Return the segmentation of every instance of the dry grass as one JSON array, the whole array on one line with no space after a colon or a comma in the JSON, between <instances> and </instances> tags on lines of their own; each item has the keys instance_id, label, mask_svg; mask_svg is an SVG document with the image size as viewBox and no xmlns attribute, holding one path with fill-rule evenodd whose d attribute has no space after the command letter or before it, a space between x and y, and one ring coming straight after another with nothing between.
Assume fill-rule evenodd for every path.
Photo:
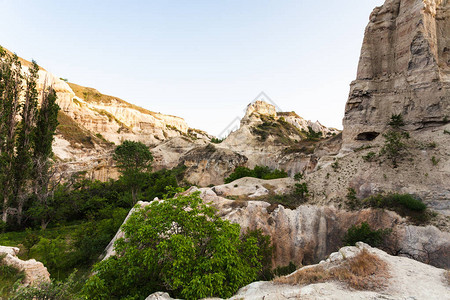
<instances>
[{"instance_id":1,"label":"dry grass","mask_svg":"<svg viewBox=\"0 0 450 300\"><path fill-rule=\"evenodd\" d=\"M346 283L350 287L359 290L377 290L384 287L389 276L387 264L382 260L380 258L364 249L361 253L354 257L343 261L340 265L326 269L322 266L319 265L303 269L288 277L282 277L275 279L275 282L286 284L308 284L332 281L338 281Z\"/></svg>"},{"instance_id":2,"label":"dry grass","mask_svg":"<svg viewBox=\"0 0 450 300\"><path fill-rule=\"evenodd\" d=\"M62 134L63 138L70 142L71 146L73 147L94 148L94 142L106 146L111 146L111 143L102 138L92 135L88 130L84 129L70 117L62 111L58 111L58 120L59 124L57 128L57 134Z\"/></svg>"},{"instance_id":3,"label":"dry grass","mask_svg":"<svg viewBox=\"0 0 450 300\"><path fill-rule=\"evenodd\" d=\"M154 116L158 115L156 113L140 107L129 103L119 98L107 95L102 94L97 90L93 88L85 87L72 83L68 83L68 84L75 94L78 97L85 100L87 102L93 102L109 104L116 101L126 106L136 110L144 114L148 114Z\"/></svg>"}]
</instances>

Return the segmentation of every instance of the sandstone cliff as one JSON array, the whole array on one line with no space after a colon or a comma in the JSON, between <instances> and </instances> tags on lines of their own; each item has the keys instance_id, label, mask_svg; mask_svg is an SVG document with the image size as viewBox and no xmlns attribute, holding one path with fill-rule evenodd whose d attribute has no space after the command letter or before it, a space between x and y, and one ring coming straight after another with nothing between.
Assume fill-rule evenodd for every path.
<instances>
[{"instance_id":1,"label":"sandstone cliff","mask_svg":"<svg viewBox=\"0 0 450 300\"><path fill-rule=\"evenodd\" d=\"M349 97L346 107L344 121L344 147L358 147L358 142L372 140L385 130L392 114L402 114L408 129L413 130L433 126L439 126L449 122L450 110L450 2L446 0L429 1L421 0L387 0L383 6L375 8L370 17L370 21L366 29L356 80L352 83Z\"/></svg>"},{"instance_id":2,"label":"sandstone cliff","mask_svg":"<svg viewBox=\"0 0 450 300\"><path fill-rule=\"evenodd\" d=\"M411 225L394 212L379 210L368 209L352 212L338 209L332 206L301 205L295 209L288 209L281 205L276 205L261 201L232 200L222 197L228 195L253 197L264 195L267 186L279 187L274 193L284 194L293 184L291 179L265 180L243 178L232 183L236 187L233 192L231 187L226 188L222 186L200 189L202 200L215 206L222 217L240 225L242 230L261 228L265 234L270 235L274 247L273 266L285 266L292 262L298 266L319 262L342 245L342 239L348 229L353 225L368 222L372 228L392 228L392 239L389 243L389 251L440 267L446 268L450 267L450 233L442 232L433 226L424 227ZM106 250L106 257L114 255L113 246L114 241L123 235L120 230L108 246ZM186 192L191 193L200 190L194 187ZM138 202L142 206L146 206L150 202Z\"/></svg>"}]
</instances>

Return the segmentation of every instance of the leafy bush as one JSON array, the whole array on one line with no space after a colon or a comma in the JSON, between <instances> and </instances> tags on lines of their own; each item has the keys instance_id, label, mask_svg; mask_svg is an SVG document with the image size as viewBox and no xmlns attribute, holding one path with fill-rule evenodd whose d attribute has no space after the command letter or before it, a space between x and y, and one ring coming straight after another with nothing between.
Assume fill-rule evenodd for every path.
<instances>
[{"instance_id":1,"label":"leafy bush","mask_svg":"<svg viewBox=\"0 0 450 300\"><path fill-rule=\"evenodd\" d=\"M212 143L219 144L223 142L224 140L224 138L217 138L213 137L211 140Z\"/></svg>"},{"instance_id":2,"label":"leafy bush","mask_svg":"<svg viewBox=\"0 0 450 300\"><path fill-rule=\"evenodd\" d=\"M173 296L188 299L196 299L215 296L230 297L240 288L255 279L262 268L256 238L251 236L244 240L240 240L240 226L221 219L216 213L215 209L203 203L198 192L190 195L181 195L176 198L167 198L163 201L156 201L134 213L122 227L126 238L119 239L115 244L115 250L119 254L97 264L93 269L96 274L89 278L84 288L84 293L88 299L113 299L122 298L133 299L144 298L156 291L169 291Z\"/></svg>"},{"instance_id":3,"label":"leafy bush","mask_svg":"<svg viewBox=\"0 0 450 300\"><path fill-rule=\"evenodd\" d=\"M36 284L28 286L21 286L17 287L13 295L9 300L27 300L31 299L40 300L69 300L78 299L76 293L79 288L78 284L75 280L75 271L64 281L40 282Z\"/></svg>"},{"instance_id":4,"label":"leafy bush","mask_svg":"<svg viewBox=\"0 0 450 300\"><path fill-rule=\"evenodd\" d=\"M427 222L430 217L429 213L427 211L426 206L421 200L416 198L409 194L402 194L394 193L385 195L380 194L368 197L362 201L364 207L369 207L384 208L389 209L395 211L401 215L401 216L408 217L415 223L423 223Z\"/></svg>"},{"instance_id":5,"label":"leafy bush","mask_svg":"<svg viewBox=\"0 0 450 300\"><path fill-rule=\"evenodd\" d=\"M266 166L256 166L253 170L246 167L239 166L235 168L233 173L228 176L230 177L225 178L225 183L229 183L240 178L247 177L253 177L267 180L271 179L284 178L289 176L285 171L276 169L272 170Z\"/></svg>"},{"instance_id":6,"label":"leafy bush","mask_svg":"<svg viewBox=\"0 0 450 300\"><path fill-rule=\"evenodd\" d=\"M12 266L4 264L3 261L5 255L0 255L0 299L8 299L11 293L13 288L12 288L14 284L19 283L25 278L24 272L17 269Z\"/></svg>"},{"instance_id":7,"label":"leafy bush","mask_svg":"<svg viewBox=\"0 0 450 300\"><path fill-rule=\"evenodd\" d=\"M358 226L354 225L349 228L342 242L347 246L353 246L357 242L363 242L368 244L374 247L380 246L382 243L386 235L390 234L390 229L372 230L367 222L363 222Z\"/></svg>"},{"instance_id":8,"label":"leafy bush","mask_svg":"<svg viewBox=\"0 0 450 300\"><path fill-rule=\"evenodd\" d=\"M403 118L404 117L400 114L392 114L391 117L390 122L388 123L391 127L395 128L399 128L405 125Z\"/></svg>"},{"instance_id":9,"label":"leafy bush","mask_svg":"<svg viewBox=\"0 0 450 300\"><path fill-rule=\"evenodd\" d=\"M374 161L372 160L376 157L376 153L372 151L370 151L370 152L363 156L362 157L363 160L367 162L369 162Z\"/></svg>"},{"instance_id":10,"label":"leafy bush","mask_svg":"<svg viewBox=\"0 0 450 300\"><path fill-rule=\"evenodd\" d=\"M360 200L356 197L356 193L355 189L351 188L349 188L346 196L347 200L346 204L350 210L355 210L359 208L360 208L361 204Z\"/></svg>"},{"instance_id":11,"label":"leafy bush","mask_svg":"<svg viewBox=\"0 0 450 300\"><path fill-rule=\"evenodd\" d=\"M309 194L308 187L306 182L302 182L304 183L296 183L295 185L294 194L298 196L302 199L306 199L307 198Z\"/></svg>"},{"instance_id":12,"label":"leafy bush","mask_svg":"<svg viewBox=\"0 0 450 300\"><path fill-rule=\"evenodd\" d=\"M389 131L382 136L385 138L385 142L380 152L380 155L385 155L392 163L395 169L398 165L398 161L403 155L407 147L404 140L409 138L409 134L405 132Z\"/></svg>"},{"instance_id":13,"label":"leafy bush","mask_svg":"<svg viewBox=\"0 0 450 300\"><path fill-rule=\"evenodd\" d=\"M257 280L270 280L273 278L273 274L271 270L272 264L272 260L273 248L271 244L270 236L264 235L262 229L258 229L254 230L248 230L241 238L243 242L247 242L248 240L252 239L256 240L256 242L258 249L258 255L257 255L261 268L257 276Z\"/></svg>"},{"instance_id":14,"label":"leafy bush","mask_svg":"<svg viewBox=\"0 0 450 300\"><path fill-rule=\"evenodd\" d=\"M322 132L320 131L317 132L313 130L314 129L310 126L308 126L308 131L304 131L306 130L302 129L302 134L303 132L306 136L306 139L310 141L316 141L322 138L323 136Z\"/></svg>"}]
</instances>

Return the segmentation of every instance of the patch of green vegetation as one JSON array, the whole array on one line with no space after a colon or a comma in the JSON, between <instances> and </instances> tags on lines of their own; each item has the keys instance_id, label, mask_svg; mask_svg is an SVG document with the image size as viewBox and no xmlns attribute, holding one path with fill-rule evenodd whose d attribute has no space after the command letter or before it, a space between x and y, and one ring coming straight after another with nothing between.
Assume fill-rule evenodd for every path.
<instances>
[{"instance_id":1,"label":"patch of green vegetation","mask_svg":"<svg viewBox=\"0 0 450 300\"><path fill-rule=\"evenodd\" d=\"M2 261L6 255L0 255L0 299L9 299L12 294L13 290L13 286L17 283L21 283L25 279L25 275L23 271L21 271L13 266L7 265Z\"/></svg>"},{"instance_id":2,"label":"patch of green vegetation","mask_svg":"<svg viewBox=\"0 0 450 300\"><path fill-rule=\"evenodd\" d=\"M344 245L349 246L354 246L358 242L363 242L373 247L377 247L381 245L386 236L390 234L392 230L390 229L386 229L372 230L367 222L363 222L358 226L354 225L349 228L343 240Z\"/></svg>"},{"instance_id":3,"label":"patch of green vegetation","mask_svg":"<svg viewBox=\"0 0 450 300\"><path fill-rule=\"evenodd\" d=\"M392 114L391 117L390 122L387 124L394 128L399 128L405 125L403 118L404 117L400 114Z\"/></svg>"},{"instance_id":4,"label":"patch of green vegetation","mask_svg":"<svg viewBox=\"0 0 450 300\"><path fill-rule=\"evenodd\" d=\"M346 202L347 207L351 210L355 210L359 208L360 208L361 204L359 199L357 198L355 189L351 188L348 188L348 191L346 197L347 201Z\"/></svg>"},{"instance_id":5,"label":"patch of green vegetation","mask_svg":"<svg viewBox=\"0 0 450 300\"><path fill-rule=\"evenodd\" d=\"M294 135L304 136L296 127L280 118L276 121L275 118L267 116L261 116L263 123L260 124L252 128L252 133L258 136L259 141L263 142L266 141L269 136L274 136L274 142L278 144L289 145L293 145L294 141L289 136Z\"/></svg>"},{"instance_id":6,"label":"patch of green vegetation","mask_svg":"<svg viewBox=\"0 0 450 300\"><path fill-rule=\"evenodd\" d=\"M224 138L218 138L214 137L211 139L211 143L219 144L223 142L224 140Z\"/></svg>"},{"instance_id":7,"label":"patch of green vegetation","mask_svg":"<svg viewBox=\"0 0 450 300\"><path fill-rule=\"evenodd\" d=\"M197 299L209 297L229 298L241 287L253 281L263 269L264 256L258 247L258 232L240 238L240 226L222 219L216 214L216 210L203 202L199 196L200 191L189 195L180 195L175 198L166 198L160 202L155 201L146 207L137 210L122 228L126 237L118 240L115 244L115 249L120 256L110 258L99 263L93 268L94 274L87 281L83 293L88 298L94 299L103 298L144 298L155 291L167 291L174 297L181 297L185 299ZM264 239L260 241L265 244Z\"/></svg>"},{"instance_id":8,"label":"patch of green vegetation","mask_svg":"<svg viewBox=\"0 0 450 300\"><path fill-rule=\"evenodd\" d=\"M373 161L376 157L376 153L372 151L370 151L370 152L363 156L362 157L363 160L367 162L369 162Z\"/></svg>"},{"instance_id":9,"label":"patch of green vegetation","mask_svg":"<svg viewBox=\"0 0 450 300\"><path fill-rule=\"evenodd\" d=\"M14 292L10 300L27 300L31 299L60 300L69 300L80 299L77 294L82 285L82 281L76 279L75 273L74 271L66 280L60 281L52 280L49 282L39 282L32 285L26 286L21 286L16 290Z\"/></svg>"},{"instance_id":10,"label":"patch of green vegetation","mask_svg":"<svg viewBox=\"0 0 450 300\"><path fill-rule=\"evenodd\" d=\"M433 165L433 166L437 166L440 161L440 159L438 159L434 156L432 156L431 161Z\"/></svg>"},{"instance_id":11,"label":"patch of green vegetation","mask_svg":"<svg viewBox=\"0 0 450 300\"><path fill-rule=\"evenodd\" d=\"M235 168L234 172L230 174L226 179L225 177L225 183L229 183L243 177L253 177L267 180L288 177L288 175L284 170L273 169L273 170L266 166L256 166L253 170L246 167L239 166Z\"/></svg>"},{"instance_id":12,"label":"patch of green vegetation","mask_svg":"<svg viewBox=\"0 0 450 300\"><path fill-rule=\"evenodd\" d=\"M317 141L324 137L323 136L322 132L315 132L311 126L308 126L308 131L302 130L302 131L305 135L307 140L312 141Z\"/></svg>"},{"instance_id":13,"label":"patch of green vegetation","mask_svg":"<svg viewBox=\"0 0 450 300\"><path fill-rule=\"evenodd\" d=\"M359 147L355 149L354 148L354 152L358 152L364 150L372 148L372 146L370 145L363 145Z\"/></svg>"},{"instance_id":14,"label":"patch of green vegetation","mask_svg":"<svg viewBox=\"0 0 450 300\"><path fill-rule=\"evenodd\" d=\"M450 131L448 130L444 130L444 134L446 134L450 135Z\"/></svg>"}]
</instances>

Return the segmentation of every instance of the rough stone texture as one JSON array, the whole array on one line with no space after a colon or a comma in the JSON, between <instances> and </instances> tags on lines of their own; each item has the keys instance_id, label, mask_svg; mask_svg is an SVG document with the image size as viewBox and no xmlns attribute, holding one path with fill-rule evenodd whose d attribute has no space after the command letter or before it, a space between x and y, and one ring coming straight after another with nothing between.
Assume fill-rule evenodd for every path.
<instances>
[{"instance_id":1,"label":"rough stone texture","mask_svg":"<svg viewBox=\"0 0 450 300\"><path fill-rule=\"evenodd\" d=\"M302 285L295 285L279 284L272 282L256 282L240 289L238 293L230 299L236 300L241 299L300 299L304 300L323 299L377 299L402 300L406 299L427 300L431 300L450 299L450 286L444 281L445 270L424 264L407 258L392 256L378 249L374 248L362 243L358 243L356 247L347 247L341 248L338 252L332 253L326 261L322 261L320 265L325 268L333 268L345 262L346 258L353 257L358 254L364 249L377 256L387 263L390 277L387 280L387 287L379 291L361 291L349 289L343 284L339 282L330 282Z\"/></svg>"},{"instance_id":2,"label":"rough stone texture","mask_svg":"<svg viewBox=\"0 0 450 300\"><path fill-rule=\"evenodd\" d=\"M46 267L42 263L32 259L26 261L20 260L17 256L20 250L19 248L14 247L10 247L0 246L0 255L6 255L3 259L2 263L12 266L24 272L25 274L25 278L23 283L27 285L39 282L46 281L50 281L50 275Z\"/></svg>"},{"instance_id":3,"label":"rough stone texture","mask_svg":"<svg viewBox=\"0 0 450 300\"><path fill-rule=\"evenodd\" d=\"M230 174L237 166L244 165L247 161L247 157L244 156L227 149L217 148L212 144L208 145L200 148L196 148L188 152L180 158L180 162L186 166L187 168L185 179L201 186L205 186L211 184L218 184L222 183L224 178Z\"/></svg>"},{"instance_id":4,"label":"rough stone texture","mask_svg":"<svg viewBox=\"0 0 450 300\"><path fill-rule=\"evenodd\" d=\"M211 189L216 195L223 197L232 196L230 197L256 198L258 197L276 194L286 194L291 192L295 183L295 181L291 178L283 178L271 180L266 180L255 178L249 177L245 177L236 180L231 183L227 184L221 185L216 186Z\"/></svg>"},{"instance_id":5,"label":"rough stone texture","mask_svg":"<svg viewBox=\"0 0 450 300\"><path fill-rule=\"evenodd\" d=\"M442 1L402 0L387 0L383 6L375 8L370 17L370 21L366 29L356 80L352 82L349 98L345 110L343 139L345 148L358 146L358 139L363 140L367 138L365 133L382 133L386 128L392 114L402 114L409 130L431 126L442 125L450 115L450 2L446 0Z\"/></svg>"},{"instance_id":6,"label":"rough stone texture","mask_svg":"<svg viewBox=\"0 0 450 300\"><path fill-rule=\"evenodd\" d=\"M351 212L338 209L334 207L307 205L300 206L294 210L285 208L281 205L274 205L261 201L230 200L217 195L214 191L230 195L230 190L223 186L200 189L202 199L216 207L222 217L234 223L240 224L242 230L261 228L265 234L270 235L274 246L273 266L285 266L292 262L299 266L319 262L341 246L343 236L352 225L368 222L372 229L393 228L389 251L401 255L406 256L441 267L450 267L450 233L440 231L433 226L425 227L420 227L409 225L399 216L393 212L369 209ZM240 180L238 185L243 185L239 189L240 196L244 195L243 191L247 191L247 197L253 196L254 192L252 188L255 182L248 182L245 188L245 178ZM112 245L117 238L122 237L120 229L106 250L109 255L113 254ZM267 180L267 184L275 186L274 180ZM147 206L149 202L139 202L140 206ZM199 190L193 186L187 193Z\"/></svg>"},{"instance_id":7,"label":"rough stone texture","mask_svg":"<svg viewBox=\"0 0 450 300\"><path fill-rule=\"evenodd\" d=\"M342 248L332 254L318 265L304 267L287 276L288 278L298 272L305 269L320 266L325 269L329 269L339 267L348 259L356 256L364 250L376 256L387 264L388 273L385 279L386 287L380 287L377 291L359 290L350 289L345 284L338 281L330 281L321 283L300 285L294 284L282 284L274 282L254 282L240 289L237 294L228 299L235 300L268 300L298 299L305 300L364 300L368 299L377 300L450 300L450 287L444 278L447 271L412 260L407 258L392 256L380 250L358 242L356 246ZM167 300L173 299L166 293L158 292L149 296L146 300L162 299Z\"/></svg>"}]
</instances>

